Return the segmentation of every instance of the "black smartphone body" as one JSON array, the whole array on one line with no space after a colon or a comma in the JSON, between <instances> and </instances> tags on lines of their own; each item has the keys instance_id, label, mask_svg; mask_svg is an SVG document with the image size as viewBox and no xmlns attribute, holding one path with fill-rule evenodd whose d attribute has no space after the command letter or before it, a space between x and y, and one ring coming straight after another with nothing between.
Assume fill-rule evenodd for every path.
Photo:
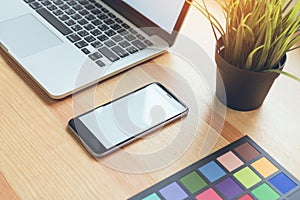
<instances>
[{"instance_id":1,"label":"black smartphone body","mask_svg":"<svg viewBox=\"0 0 300 200\"><path fill-rule=\"evenodd\" d=\"M94 157L98 158L110 153L118 148L159 128L170 122L182 117L187 114L189 108L167 89L159 83L155 82L147 85L121 97L74 118L69 121L69 127L73 134L81 141L84 146Z\"/></svg>"}]
</instances>

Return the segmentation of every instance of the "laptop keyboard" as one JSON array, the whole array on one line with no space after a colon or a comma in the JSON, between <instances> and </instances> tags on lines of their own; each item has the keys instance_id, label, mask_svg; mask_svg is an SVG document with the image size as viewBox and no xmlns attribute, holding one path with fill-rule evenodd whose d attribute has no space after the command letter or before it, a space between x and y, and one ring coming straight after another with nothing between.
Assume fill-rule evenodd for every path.
<instances>
[{"instance_id":1,"label":"laptop keyboard","mask_svg":"<svg viewBox=\"0 0 300 200\"><path fill-rule=\"evenodd\" d=\"M71 42L99 66L103 67L107 65L107 58L110 62L114 62L120 59L128 56L153 45L153 43L135 29L112 13L94 0L23 0L32 8L52 25Z\"/></svg>"}]
</instances>

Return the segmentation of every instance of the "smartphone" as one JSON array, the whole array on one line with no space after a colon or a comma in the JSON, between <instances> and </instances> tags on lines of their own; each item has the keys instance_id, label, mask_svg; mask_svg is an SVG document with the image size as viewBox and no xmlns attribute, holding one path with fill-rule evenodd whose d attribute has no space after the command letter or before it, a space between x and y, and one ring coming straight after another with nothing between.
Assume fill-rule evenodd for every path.
<instances>
[{"instance_id":1,"label":"smartphone","mask_svg":"<svg viewBox=\"0 0 300 200\"><path fill-rule=\"evenodd\" d=\"M177 98L172 93L159 83L155 82L147 85L121 97L74 118L69 121L68 126L72 133L77 137L92 156L98 158L108 154L129 143L161 127L170 122L182 117L188 113L188 107Z\"/></svg>"}]
</instances>

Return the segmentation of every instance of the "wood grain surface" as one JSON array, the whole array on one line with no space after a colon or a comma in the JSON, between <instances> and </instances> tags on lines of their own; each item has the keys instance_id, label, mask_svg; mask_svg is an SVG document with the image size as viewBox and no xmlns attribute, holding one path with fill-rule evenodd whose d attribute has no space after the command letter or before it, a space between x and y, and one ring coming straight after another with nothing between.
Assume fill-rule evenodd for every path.
<instances>
[{"instance_id":1,"label":"wood grain surface","mask_svg":"<svg viewBox=\"0 0 300 200\"><path fill-rule=\"evenodd\" d=\"M37 85L5 52L0 51L0 159L0 199L126 199L157 182L182 169L210 153L247 134L251 137L300 180L300 143L300 105L300 83L283 76L279 77L275 82L263 106L255 111L247 112L240 112L225 108L213 96L205 85L205 79L200 79L187 62L170 52L81 92L58 101L50 99ZM181 98L191 108L188 116L152 134L137 141L107 157L100 160L93 159L67 129L68 120L92 107L100 105L152 81L158 81L163 83ZM191 39L205 51L213 64L214 48L215 43L209 24L195 9L191 9L184 23L181 33ZM300 51L295 51L288 54L288 61L284 69L300 77ZM215 4L210 3L211 8L217 11ZM144 155L155 155L146 160Z\"/></svg>"}]
</instances>

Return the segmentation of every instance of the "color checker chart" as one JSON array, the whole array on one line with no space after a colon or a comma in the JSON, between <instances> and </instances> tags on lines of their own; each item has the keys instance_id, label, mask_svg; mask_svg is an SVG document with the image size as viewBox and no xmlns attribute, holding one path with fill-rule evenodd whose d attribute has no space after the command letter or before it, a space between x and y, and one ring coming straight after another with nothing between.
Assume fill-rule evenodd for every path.
<instances>
[{"instance_id":1,"label":"color checker chart","mask_svg":"<svg viewBox=\"0 0 300 200\"><path fill-rule=\"evenodd\" d=\"M129 200L220 200L224 199L229 200L233 199L238 200L300 200L300 182L269 155L257 144L247 136L236 141L208 156L182 170L132 197Z\"/></svg>"}]
</instances>

